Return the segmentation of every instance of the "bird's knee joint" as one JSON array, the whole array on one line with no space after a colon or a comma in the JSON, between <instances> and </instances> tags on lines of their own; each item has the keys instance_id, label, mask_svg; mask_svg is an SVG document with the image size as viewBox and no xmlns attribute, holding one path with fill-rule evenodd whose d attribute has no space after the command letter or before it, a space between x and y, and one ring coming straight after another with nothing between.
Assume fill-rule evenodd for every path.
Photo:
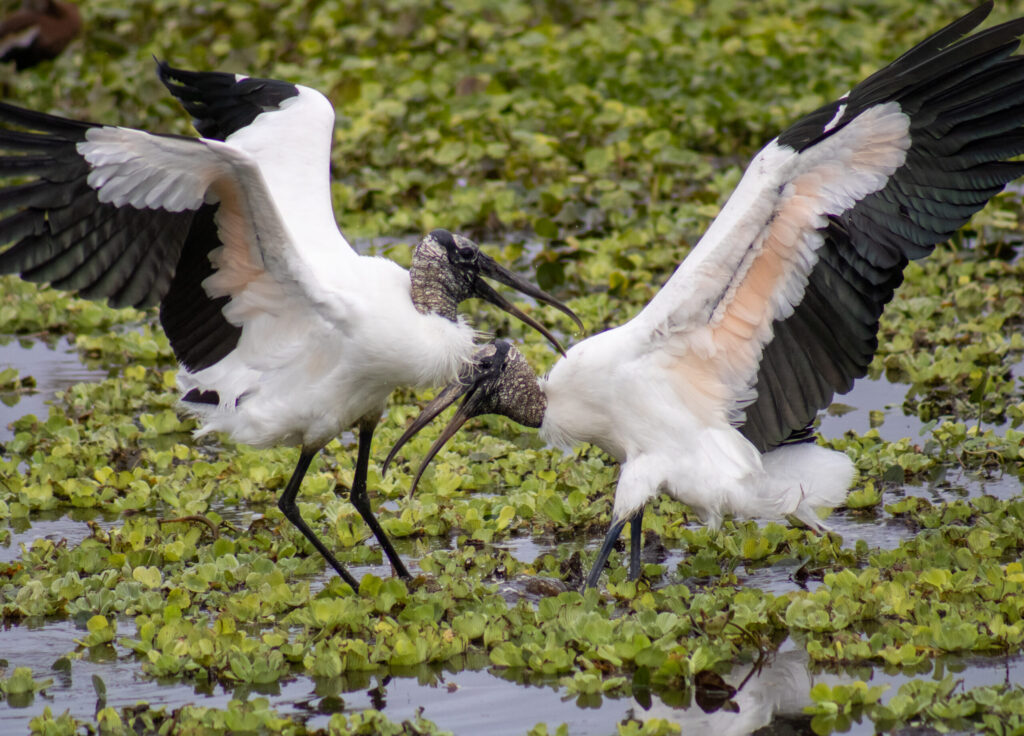
<instances>
[{"instance_id":1,"label":"bird's knee joint","mask_svg":"<svg viewBox=\"0 0 1024 736\"><path fill-rule=\"evenodd\" d=\"M284 498L280 498L278 501L278 507L283 514L290 520L294 522L295 518L301 518L297 504L293 500L290 502Z\"/></svg>"}]
</instances>

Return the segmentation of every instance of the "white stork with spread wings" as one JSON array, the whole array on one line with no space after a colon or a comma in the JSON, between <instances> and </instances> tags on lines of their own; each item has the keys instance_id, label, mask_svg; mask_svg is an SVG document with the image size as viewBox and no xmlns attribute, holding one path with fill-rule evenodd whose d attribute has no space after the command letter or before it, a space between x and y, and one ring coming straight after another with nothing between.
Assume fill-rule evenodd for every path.
<instances>
[{"instance_id":1,"label":"white stork with spread wings","mask_svg":"<svg viewBox=\"0 0 1024 736\"><path fill-rule=\"evenodd\" d=\"M540 430L545 440L565 448L586 441L597 445L622 462L609 531L586 584L594 585L625 522L631 521L631 576L639 574L641 517L646 503L663 491L691 506L710 525L717 526L725 514L766 518L794 515L813 528L820 528L817 510L842 504L855 469L847 455L814 444L811 425L818 412L865 374L876 348L879 316L901 281L908 259L923 257L949 237L1008 183L1024 174L1024 162L1012 160L1024 152L1024 57L1016 55L1024 18L968 35L992 10L988 2L932 36L840 98L805 117L767 145L751 163L733 195L698 244L644 310L628 323L580 342L539 382L516 348L502 341L480 349L476 365L430 403L398 442L388 460L404 442L462 394L467 398L429 453L419 471L468 417L495 412Z\"/></svg>"},{"instance_id":2,"label":"white stork with spread wings","mask_svg":"<svg viewBox=\"0 0 1024 736\"><path fill-rule=\"evenodd\" d=\"M359 428L358 458L350 499L375 534L398 574L409 574L373 515L365 487L371 439L388 397L396 387L438 385L454 379L473 355L475 331L456 314L459 302L480 296L519 317L559 345L550 333L495 292L481 277L494 279L576 316L546 293L502 267L465 238L437 229L417 244L409 272L388 259L357 255L337 229L328 178L335 112L327 99L315 90L285 82L221 73L184 72L162 63L158 75L192 115L202 138L187 138L69 120L0 103L0 180L0 244L11 244L0 255L0 270L121 306L160 306L160 320L181 366L178 376L183 406L201 421L200 434L219 431L252 446L297 445L301 450L297 466L279 501L280 509L349 584L358 584L303 520L295 500L301 481L317 451L348 427Z\"/></svg>"}]
</instances>

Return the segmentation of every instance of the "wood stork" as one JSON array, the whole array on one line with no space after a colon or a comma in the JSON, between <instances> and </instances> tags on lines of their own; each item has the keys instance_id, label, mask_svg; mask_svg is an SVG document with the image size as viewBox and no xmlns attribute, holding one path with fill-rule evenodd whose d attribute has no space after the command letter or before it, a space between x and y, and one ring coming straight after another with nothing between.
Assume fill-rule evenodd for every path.
<instances>
[{"instance_id":1,"label":"wood stork","mask_svg":"<svg viewBox=\"0 0 1024 736\"><path fill-rule=\"evenodd\" d=\"M0 62L14 62L17 72L45 61L56 58L81 31L82 21L77 5L59 0L23 0L21 7L0 21Z\"/></svg>"},{"instance_id":2,"label":"wood stork","mask_svg":"<svg viewBox=\"0 0 1024 736\"><path fill-rule=\"evenodd\" d=\"M621 463L609 530L585 585L593 587L626 521L631 523L630 575L638 576L642 517L646 503L663 491L689 505L713 528L725 514L766 518L796 517L814 529L822 528L816 510L842 504L855 472L848 456L813 444L812 422L836 392L846 393L865 372L877 347L878 321L910 258L921 258L949 237L1008 182L1024 174L1024 162L1011 160L1024 152L1024 57L1014 54L1024 29L1023 18L967 36L991 11L988 2L933 35L838 99L807 115L766 146L752 161L732 196L696 246L650 303L629 323L579 342L539 381L516 348L502 341L480 349L474 366L430 403L399 440L384 467L403 443L464 393L467 397L422 464L413 486L432 457L468 417L494 412L539 430L546 441L567 448L586 441L597 445Z\"/></svg>"},{"instance_id":3,"label":"wood stork","mask_svg":"<svg viewBox=\"0 0 1024 736\"><path fill-rule=\"evenodd\" d=\"M349 584L358 584L303 520L294 499L315 453L346 428L357 427L359 440L356 469L350 497L400 575L409 574L372 512L365 487L372 436L390 393L398 386L440 385L455 378L473 353L475 331L456 314L457 304L470 297L484 298L539 330L561 350L552 334L489 287L482 276L501 282L575 317L569 309L521 277L507 271L466 238L435 229L416 245L409 272L386 258L359 256L339 232L332 209L328 170L335 112L326 98L315 90L281 81L177 70L162 62L157 74L194 117L201 138L158 135L139 130L73 121L0 103L0 176L18 181L0 189L0 243L14 243L0 254L0 270L119 306L160 306L160 320L180 364L178 379L184 408L200 420L198 435L219 431L252 446L299 445L299 461L278 503L281 510Z\"/></svg>"}]
</instances>

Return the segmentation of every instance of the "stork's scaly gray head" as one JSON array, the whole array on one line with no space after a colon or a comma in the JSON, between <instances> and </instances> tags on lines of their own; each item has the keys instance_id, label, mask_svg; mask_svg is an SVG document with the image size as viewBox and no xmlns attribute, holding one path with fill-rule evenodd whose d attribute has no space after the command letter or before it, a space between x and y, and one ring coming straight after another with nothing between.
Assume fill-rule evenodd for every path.
<instances>
[{"instance_id":1,"label":"stork's scaly gray head","mask_svg":"<svg viewBox=\"0 0 1024 736\"><path fill-rule=\"evenodd\" d=\"M419 242L414 252L410 272L413 304L420 313L435 313L452 321L456 321L458 304L468 298L479 297L501 308L540 332L564 355L564 350L555 337L541 325L506 300L484 281L483 277L491 278L541 302L555 307L571 317L582 330L583 326L578 317L566 306L528 281L501 266L469 239L445 230L434 230Z\"/></svg>"},{"instance_id":2,"label":"stork's scaly gray head","mask_svg":"<svg viewBox=\"0 0 1024 736\"><path fill-rule=\"evenodd\" d=\"M434 456L469 418L486 414L500 414L528 427L540 427L547 407L547 401L534 372L525 358L510 342L496 341L480 348L456 381L448 385L423 410L398 440L385 461L384 472L400 448L445 409L464 395L465 400L429 450L416 475L410 493L414 491L422 474Z\"/></svg>"}]
</instances>

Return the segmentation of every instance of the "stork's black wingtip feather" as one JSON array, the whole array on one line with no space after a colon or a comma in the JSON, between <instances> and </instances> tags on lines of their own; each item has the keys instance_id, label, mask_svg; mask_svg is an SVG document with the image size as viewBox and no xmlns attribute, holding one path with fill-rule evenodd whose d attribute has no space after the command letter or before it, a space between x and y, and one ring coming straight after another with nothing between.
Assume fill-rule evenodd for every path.
<instances>
[{"instance_id":1,"label":"stork's black wingtip feather","mask_svg":"<svg viewBox=\"0 0 1024 736\"><path fill-rule=\"evenodd\" d=\"M168 90L192 117L195 128L202 137L222 140L253 122L261 113L277 109L283 101L299 94L298 87L294 84L277 80L256 78L220 71L197 71L175 68L166 61L157 60L157 75Z\"/></svg>"},{"instance_id":2,"label":"stork's black wingtip feather","mask_svg":"<svg viewBox=\"0 0 1024 736\"><path fill-rule=\"evenodd\" d=\"M167 60L162 60L154 55L153 58L156 65L156 73L159 80L174 94L187 84L183 77L186 73L184 70L173 67Z\"/></svg>"},{"instance_id":3,"label":"stork's black wingtip feather","mask_svg":"<svg viewBox=\"0 0 1024 736\"><path fill-rule=\"evenodd\" d=\"M902 279L907 261L928 255L936 244L947 239L1009 182L1024 175L1024 162L1015 159L1024 153L1024 55L1017 54L1024 31L1024 17L975 31L994 8L986 1L935 33L856 86L847 95L814 111L781 134L777 141L800 152L815 146L873 107L895 101L908 120L910 144L905 162L890 175L884 187L866 196L845 212L830 217L801 301L788 317L773 322L773 338L764 347L755 388L757 399L744 408L745 420L737 427L761 452L803 438L805 429L836 392L843 393L866 372L877 347L878 319Z\"/></svg>"},{"instance_id":4,"label":"stork's black wingtip feather","mask_svg":"<svg viewBox=\"0 0 1024 736\"><path fill-rule=\"evenodd\" d=\"M173 81L184 83L189 76L197 76L211 74L216 75L231 76L221 72L196 72L173 66L165 59L162 60L154 55L154 60L157 65L157 72L159 77L163 80L169 79Z\"/></svg>"},{"instance_id":5,"label":"stork's black wingtip feather","mask_svg":"<svg viewBox=\"0 0 1024 736\"><path fill-rule=\"evenodd\" d=\"M994 0L986 0L967 13L958 21L951 25L963 24L964 23L971 24L971 28L977 27L988 17L994 8Z\"/></svg>"}]
</instances>

